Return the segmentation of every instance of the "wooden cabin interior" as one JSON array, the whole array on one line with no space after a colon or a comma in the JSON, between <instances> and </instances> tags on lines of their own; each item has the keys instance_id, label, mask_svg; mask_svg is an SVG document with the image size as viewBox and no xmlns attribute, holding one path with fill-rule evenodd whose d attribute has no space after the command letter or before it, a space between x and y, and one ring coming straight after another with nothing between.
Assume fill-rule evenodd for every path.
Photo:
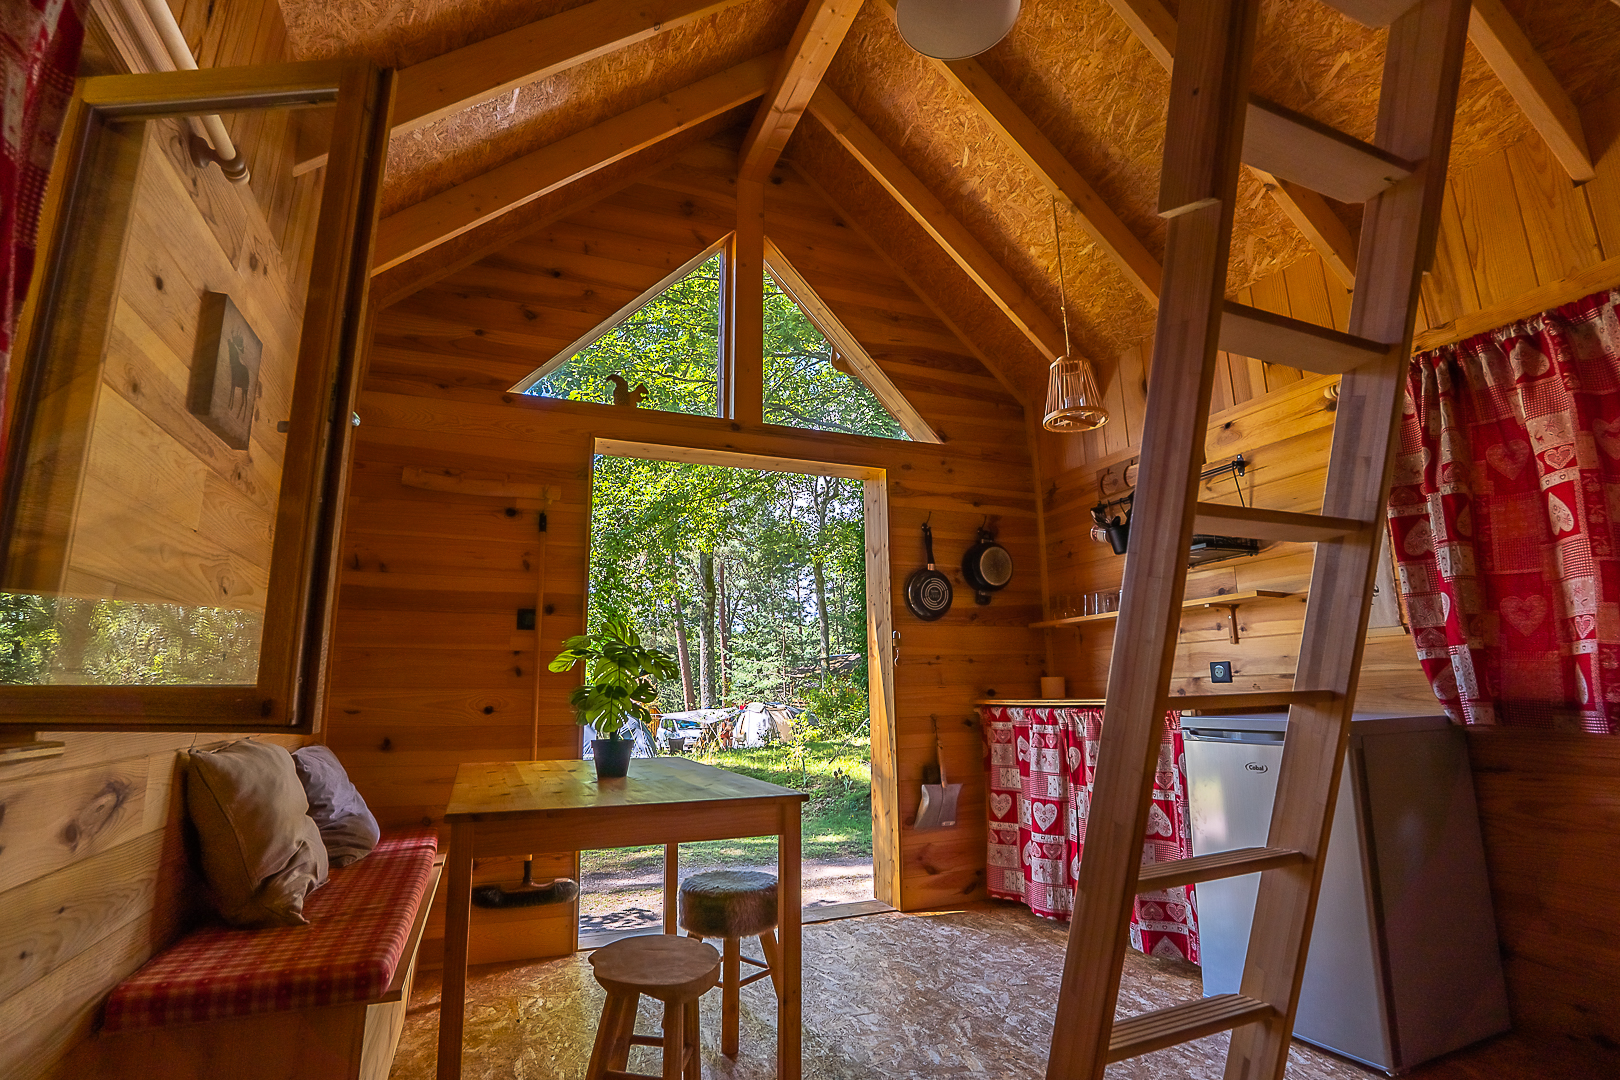
<instances>
[{"instance_id":1,"label":"wooden cabin interior","mask_svg":"<svg viewBox=\"0 0 1620 1080\"><path fill-rule=\"evenodd\" d=\"M1094 535L1093 508L1134 485L1154 394L1155 331L1171 224L1157 212L1178 11L1209 0L1024 0L1010 34L974 59L925 58L898 33L894 0L370 0L85 0L79 78L142 76L193 107L133 107L154 84L100 82L103 123L71 112L43 207L39 267L71 247L78 276L35 276L20 320L43 319L41 291L76 299L30 347L85 359L40 381L15 352L7 381L6 591L237 613L219 653L263 648L257 676L196 655L176 686L125 694L115 673L86 705L69 685L0 687L0 1074L21 1080L114 1074L96 1052L108 994L204 918L179 773L180 753L241 737L333 750L382 826L439 829L461 763L580 758L569 674L546 670L562 639L586 629L593 459L601 453L828 473L864 482L868 534L874 916L805 927L805 1076L1032 1075L1046 1068L1066 932L987 892L987 737L977 702L1045 699L1041 679L1062 678L1067 699L1109 700L1116 619L1087 616L1085 597L1120 588L1127 561ZM1620 1L1475 0L1468 28L1434 254L1422 277L1410 351L1434 350L1620 285ZM1620 1077L1620 739L1576 726L1469 725L1465 731L1513 1031L1418 1069L1418 1077ZM516 388L706 251L726 258L717 416L530 396ZM1216 359L1203 460L1247 468L1205 481L1198 499L1303 514L1322 512L1341 377L1222 350ZM483 1014L544 998L572 1019L491 1021L467 1075L582 1076L597 1018L573 904L473 912L465 958ZM1363 209L1251 164L1239 174L1224 295L1250 309L1349 333ZM1292 689L1311 589L1314 544L1282 542L1188 572L1185 596L1243 599L1185 610L1175 635L1171 697ZM1360 141L1375 138L1388 32L1338 10L1405 12L1408 0L1260 0L1251 93ZM758 280L769 262L821 325L845 335L911 439L876 439L764 422ZM1441 712L1391 575L1369 618L1354 708L1405 716ZM187 407L221 293L263 346L247 429ZM433 1075L448 876L421 931L417 987L367 1077ZM1085 433L1044 430L1050 364L1065 354L1089 359L1109 422ZM926 521L956 586L956 606L936 622L914 618L903 595ZM1017 572L990 605L975 605L955 563L989 519ZM944 770L963 786L954 828L912 828L937 729ZM745 1067L704 1054L713 1075L770 1075L774 1012L745 1017ZM1108 1076L1214 1076L1226 1054L1149 1056ZM244 68L233 89L194 93L158 26L165 3L200 77ZM194 150L216 109L252 176L240 184ZM102 191L99 216L67 211L65 163L89 139L99 156L75 166ZM1374 1076L1331 1055L1294 1056L1287 1076ZM516 856L478 859L475 885L521 877ZM1046 988L1042 1016L1006 1018L1025 982ZM577 853L536 857L535 877L578 877ZM1127 987L1171 977L1132 953ZM994 1014L1017 1049L975 1043ZM912 963L917 982L883 981L869 967ZM274 701L237 683L291 687ZM328 384L293 382L312 361Z\"/></svg>"}]
</instances>

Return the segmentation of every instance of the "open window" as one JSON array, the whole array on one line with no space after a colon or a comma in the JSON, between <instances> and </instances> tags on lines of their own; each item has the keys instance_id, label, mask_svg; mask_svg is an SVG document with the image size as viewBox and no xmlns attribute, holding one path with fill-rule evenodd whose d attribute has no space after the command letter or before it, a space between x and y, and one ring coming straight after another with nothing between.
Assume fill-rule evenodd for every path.
<instances>
[{"instance_id":1,"label":"open window","mask_svg":"<svg viewBox=\"0 0 1620 1080\"><path fill-rule=\"evenodd\" d=\"M387 138L386 79L369 61L342 61L81 79L70 105L41 220L41 260L19 325L0 524L0 722L59 728L125 726L244 730L311 728L318 714L335 570L332 560L362 337L370 241ZM224 124L253 165L250 179L233 185L205 157L201 134ZM293 175L294 149L305 131L331 131L325 173Z\"/></svg>"}]
</instances>

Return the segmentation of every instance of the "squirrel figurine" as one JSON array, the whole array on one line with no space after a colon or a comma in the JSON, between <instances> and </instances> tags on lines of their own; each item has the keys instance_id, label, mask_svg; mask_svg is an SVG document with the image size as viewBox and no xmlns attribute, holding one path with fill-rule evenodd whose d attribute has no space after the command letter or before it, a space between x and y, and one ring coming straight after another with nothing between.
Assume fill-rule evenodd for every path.
<instances>
[{"instance_id":1,"label":"squirrel figurine","mask_svg":"<svg viewBox=\"0 0 1620 1080\"><path fill-rule=\"evenodd\" d=\"M626 379L617 374L609 374L608 379L614 384L613 401L615 405L626 405L637 408L648 392L644 384L638 384L633 390L629 385Z\"/></svg>"}]
</instances>

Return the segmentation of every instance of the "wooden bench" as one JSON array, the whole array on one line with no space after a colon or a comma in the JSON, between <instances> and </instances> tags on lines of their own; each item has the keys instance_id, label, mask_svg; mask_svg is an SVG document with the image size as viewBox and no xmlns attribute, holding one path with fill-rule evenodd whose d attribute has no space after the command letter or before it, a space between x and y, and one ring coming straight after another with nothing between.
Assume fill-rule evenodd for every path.
<instances>
[{"instance_id":1,"label":"wooden bench","mask_svg":"<svg viewBox=\"0 0 1620 1080\"><path fill-rule=\"evenodd\" d=\"M372 853L353 866L332 870L328 884L310 894L305 906L306 926L247 931L214 924L189 933L118 986L108 1000L100 1033L93 1041L99 1076L176 1080L386 1080L403 1025L421 938L442 865L432 829L387 834Z\"/></svg>"}]
</instances>

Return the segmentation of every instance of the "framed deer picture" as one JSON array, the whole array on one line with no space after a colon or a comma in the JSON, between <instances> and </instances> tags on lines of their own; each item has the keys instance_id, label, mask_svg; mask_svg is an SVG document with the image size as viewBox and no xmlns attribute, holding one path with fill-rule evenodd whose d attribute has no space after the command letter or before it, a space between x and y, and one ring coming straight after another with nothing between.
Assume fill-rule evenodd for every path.
<instances>
[{"instance_id":1,"label":"framed deer picture","mask_svg":"<svg viewBox=\"0 0 1620 1080\"><path fill-rule=\"evenodd\" d=\"M232 449L247 450L258 395L262 342L227 294L205 291L193 363L188 408Z\"/></svg>"}]
</instances>

